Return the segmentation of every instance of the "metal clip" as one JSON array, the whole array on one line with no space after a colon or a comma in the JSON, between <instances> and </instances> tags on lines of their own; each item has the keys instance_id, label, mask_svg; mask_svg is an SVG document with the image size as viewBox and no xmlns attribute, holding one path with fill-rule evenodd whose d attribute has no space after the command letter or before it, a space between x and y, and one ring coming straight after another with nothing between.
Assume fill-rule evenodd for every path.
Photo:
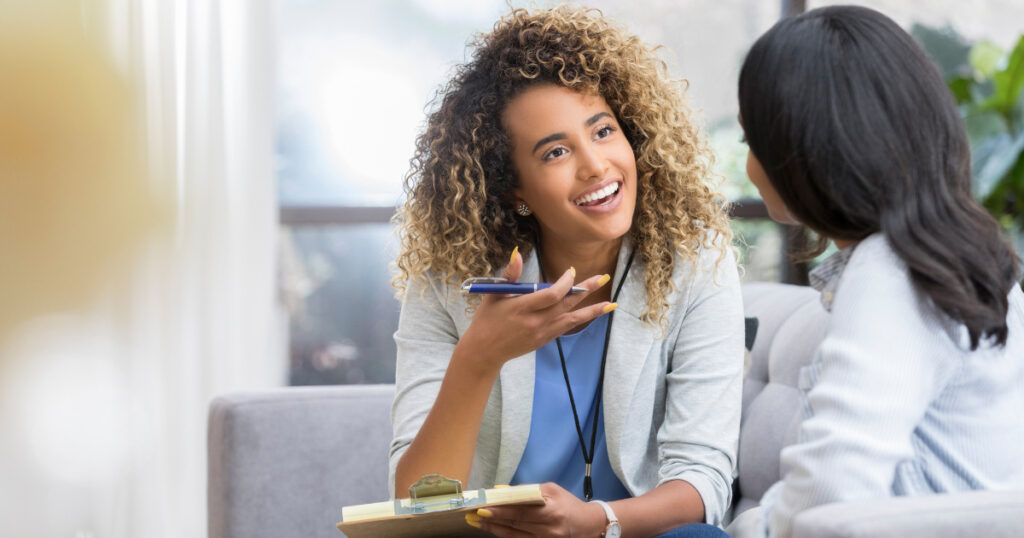
<instances>
[{"instance_id":1,"label":"metal clip","mask_svg":"<svg viewBox=\"0 0 1024 538\"><path fill-rule=\"evenodd\" d=\"M395 499L395 515L416 514L439 511L452 510L466 507L486 504L486 497L484 488L477 490L475 498L468 498L462 494L461 482L435 474L423 477L409 488L409 499ZM407 501L407 505L402 502Z\"/></svg>"},{"instance_id":2,"label":"metal clip","mask_svg":"<svg viewBox=\"0 0 1024 538\"><path fill-rule=\"evenodd\" d=\"M463 281L461 285L461 290L464 292L468 291L472 284L497 284L510 282L507 278L499 277L471 277Z\"/></svg>"}]
</instances>

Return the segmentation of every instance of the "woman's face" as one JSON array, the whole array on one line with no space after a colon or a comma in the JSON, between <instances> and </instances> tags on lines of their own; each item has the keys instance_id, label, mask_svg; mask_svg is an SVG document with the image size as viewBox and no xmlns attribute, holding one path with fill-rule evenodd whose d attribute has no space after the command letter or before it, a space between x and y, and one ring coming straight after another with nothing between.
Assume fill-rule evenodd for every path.
<instances>
[{"instance_id":1,"label":"woman's face","mask_svg":"<svg viewBox=\"0 0 1024 538\"><path fill-rule=\"evenodd\" d=\"M511 158L520 184L514 192L518 203L526 202L537 219L546 240L574 244L617 240L627 233L631 225L636 202L636 160L631 147L608 104L602 97L581 94L560 86L542 85L527 90L508 103L503 115L503 122L509 132L513 146Z\"/></svg>"},{"instance_id":2,"label":"woman's face","mask_svg":"<svg viewBox=\"0 0 1024 538\"><path fill-rule=\"evenodd\" d=\"M799 221L793 216L770 181L760 163L754 155L749 149L746 167L747 175L758 190L766 206L771 219L781 224L798 225Z\"/></svg>"}]
</instances>

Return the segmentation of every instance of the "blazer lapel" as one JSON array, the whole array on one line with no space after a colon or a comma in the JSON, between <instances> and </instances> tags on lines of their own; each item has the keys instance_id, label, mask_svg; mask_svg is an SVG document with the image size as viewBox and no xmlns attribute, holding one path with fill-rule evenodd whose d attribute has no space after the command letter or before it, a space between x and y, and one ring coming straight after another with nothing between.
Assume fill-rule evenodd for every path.
<instances>
[{"instance_id":1,"label":"blazer lapel","mask_svg":"<svg viewBox=\"0 0 1024 538\"><path fill-rule=\"evenodd\" d=\"M634 390L651 349L660 331L658 327L646 324L639 318L646 307L646 294L644 280L644 265L637 255L629 271L618 300L619 307L613 313L611 333L605 369L605 378L603 390L603 404L606 444L612 466L622 476L620 447L626 428L627 413L634 396ZM613 292L617 287L632 247L625 241L617 264Z\"/></svg>"},{"instance_id":2,"label":"blazer lapel","mask_svg":"<svg viewBox=\"0 0 1024 538\"><path fill-rule=\"evenodd\" d=\"M533 394L535 379L535 352L531 352L506 362L500 371L499 378L502 398L501 405L501 439L495 479L495 484L508 484L518 467L527 443L532 419ZM523 270L519 280L525 282L537 282L539 274L535 249L528 258L524 256Z\"/></svg>"}]
</instances>

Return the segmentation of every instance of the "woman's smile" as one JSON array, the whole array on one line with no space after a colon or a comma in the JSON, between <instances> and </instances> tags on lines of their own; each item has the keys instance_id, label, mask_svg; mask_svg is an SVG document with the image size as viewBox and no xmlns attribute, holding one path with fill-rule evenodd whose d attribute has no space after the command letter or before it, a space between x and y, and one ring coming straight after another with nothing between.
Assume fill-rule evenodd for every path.
<instances>
[{"instance_id":1,"label":"woman's smile","mask_svg":"<svg viewBox=\"0 0 1024 538\"><path fill-rule=\"evenodd\" d=\"M589 211L608 211L614 209L621 200L622 184L622 180L610 180L588 190L583 194L573 200L574 204L582 209Z\"/></svg>"}]
</instances>

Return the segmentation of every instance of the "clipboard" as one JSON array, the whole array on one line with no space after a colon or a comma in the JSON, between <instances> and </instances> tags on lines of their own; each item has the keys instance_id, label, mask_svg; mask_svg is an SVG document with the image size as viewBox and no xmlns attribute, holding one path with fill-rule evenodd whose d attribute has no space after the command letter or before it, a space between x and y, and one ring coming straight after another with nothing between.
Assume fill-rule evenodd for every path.
<instances>
[{"instance_id":1,"label":"clipboard","mask_svg":"<svg viewBox=\"0 0 1024 538\"><path fill-rule=\"evenodd\" d=\"M486 507L508 505L545 505L539 484L511 486L500 488L463 491L460 482L438 475L427 475L409 488L409 497L374 503L342 507L342 522L337 523L337 528L349 538L372 538L385 536L399 538L468 537L485 537L493 535L466 524L465 513Z\"/></svg>"}]
</instances>

